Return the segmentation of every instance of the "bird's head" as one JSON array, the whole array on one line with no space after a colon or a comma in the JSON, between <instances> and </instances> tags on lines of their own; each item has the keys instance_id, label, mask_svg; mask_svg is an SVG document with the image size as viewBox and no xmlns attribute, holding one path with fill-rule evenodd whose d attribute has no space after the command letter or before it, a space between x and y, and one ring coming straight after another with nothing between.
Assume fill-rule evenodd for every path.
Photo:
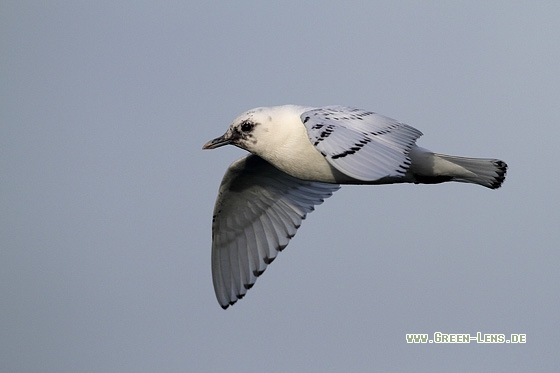
<instances>
[{"instance_id":1,"label":"bird's head","mask_svg":"<svg viewBox=\"0 0 560 373\"><path fill-rule=\"evenodd\" d=\"M304 110L304 108L295 106L278 106L276 107L263 107L250 110L242 114L234 120L224 135L209 141L203 147L203 149L212 149L231 144L250 152L261 156L267 152L272 151L277 147L282 146L294 133L292 126L300 130L304 130L299 116Z\"/></svg>"}]
</instances>

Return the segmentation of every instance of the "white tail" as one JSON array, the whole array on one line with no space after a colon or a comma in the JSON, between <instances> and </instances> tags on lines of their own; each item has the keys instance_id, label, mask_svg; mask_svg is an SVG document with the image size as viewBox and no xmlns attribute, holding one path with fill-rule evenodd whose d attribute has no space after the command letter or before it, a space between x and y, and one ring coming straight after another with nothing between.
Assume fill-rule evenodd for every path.
<instances>
[{"instance_id":1,"label":"white tail","mask_svg":"<svg viewBox=\"0 0 560 373\"><path fill-rule=\"evenodd\" d=\"M443 155L441 154L434 154L435 156L459 166L464 170L456 173L453 177L453 181L472 183L478 184L492 189L496 189L500 187L505 179L505 177L507 170L507 164L500 160L494 159L471 158Z\"/></svg>"},{"instance_id":2,"label":"white tail","mask_svg":"<svg viewBox=\"0 0 560 373\"><path fill-rule=\"evenodd\" d=\"M412 163L410 170L416 183L425 183L429 184L449 181L453 181L478 184L492 189L496 189L500 187L505 179L507 168L507 164L501 160L495 159L471 158L452 156L441 154L433 153L425 149L414 147L410 153Z\"/></svg>"}]
</instances>

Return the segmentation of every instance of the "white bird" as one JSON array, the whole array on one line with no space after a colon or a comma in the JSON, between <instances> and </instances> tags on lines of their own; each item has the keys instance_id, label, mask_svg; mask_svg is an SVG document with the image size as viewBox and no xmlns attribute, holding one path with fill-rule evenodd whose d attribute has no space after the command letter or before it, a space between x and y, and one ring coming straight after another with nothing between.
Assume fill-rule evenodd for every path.
<instances>
[{"instance_id":1,"label":"white bird","mask_svg":"<svg viewBox=\"0 0 560 373\"><path fill-rule=\"evenodd\" d=\"M219 304L225 309L243 297L254 284L257 278L285 247L309 212L340 188L339 184L438 183L452 181L478 184L493 189L499 188L506 177L507 164L501 160L457 157L434 153L417 146L415 142L422 134L419 130L390 118L368 111L342 106L332 106L317 108L288 105L284 106L258 108L247 111L234 120L224 135L206 143L202 149L213 149L229 143L253 153L236 161L228 168L221 183L213 214L212 235L212 271L214 288Z\"/></svg>"}]
</instances>

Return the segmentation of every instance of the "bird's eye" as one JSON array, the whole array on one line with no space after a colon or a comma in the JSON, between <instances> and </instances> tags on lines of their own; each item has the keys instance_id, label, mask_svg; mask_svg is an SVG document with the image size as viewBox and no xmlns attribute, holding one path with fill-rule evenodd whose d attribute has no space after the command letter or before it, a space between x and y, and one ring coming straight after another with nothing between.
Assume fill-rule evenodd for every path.
<instances>
[{"instance_id":1,"label":"bird's eye","mask_svg":"<svg viewBox=\"0 0 560 373\"><path fill-rule=\"evenodd\" d=\"M253 128L253 124L249 122L245 122L241 124L241 129L243 132L247 132L249 131Z\"/></svg>"}]
</instances>

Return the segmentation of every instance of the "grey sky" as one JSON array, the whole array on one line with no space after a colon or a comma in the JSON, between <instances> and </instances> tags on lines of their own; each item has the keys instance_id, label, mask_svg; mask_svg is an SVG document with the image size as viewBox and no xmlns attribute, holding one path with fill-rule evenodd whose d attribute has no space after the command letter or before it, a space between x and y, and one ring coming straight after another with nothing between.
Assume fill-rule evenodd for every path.
<instances>
[{"instance_id":1,"label":"grey sky","mask_svg":"<svg viewBox=\"0 0 560 373\"><path fill-rule=\"evenodd\" d=\"M0 300L0 370L5 372L306 371L423 370L546 370L560 365L558 337L560 223L558 165L560 74L560 5L556 2L342 2L329 5L302 1L195 3L3 1L0 7ZM210 273L211 215L219 183L227 166L246 152L232 147L202 152L203 143L222 134L237 115L251 107L287 104L316 105L343 104L373 110L410 124L425 133L417 143L435 151L457 155L501 158L510 165L505 185L497 191L464 184L371 186L345 186L308 217L295 237L243 300L224 312L215 300ZM405 333L527 333L527 344L414 345L405 343Z\"/></svg>"}]
</instances>

